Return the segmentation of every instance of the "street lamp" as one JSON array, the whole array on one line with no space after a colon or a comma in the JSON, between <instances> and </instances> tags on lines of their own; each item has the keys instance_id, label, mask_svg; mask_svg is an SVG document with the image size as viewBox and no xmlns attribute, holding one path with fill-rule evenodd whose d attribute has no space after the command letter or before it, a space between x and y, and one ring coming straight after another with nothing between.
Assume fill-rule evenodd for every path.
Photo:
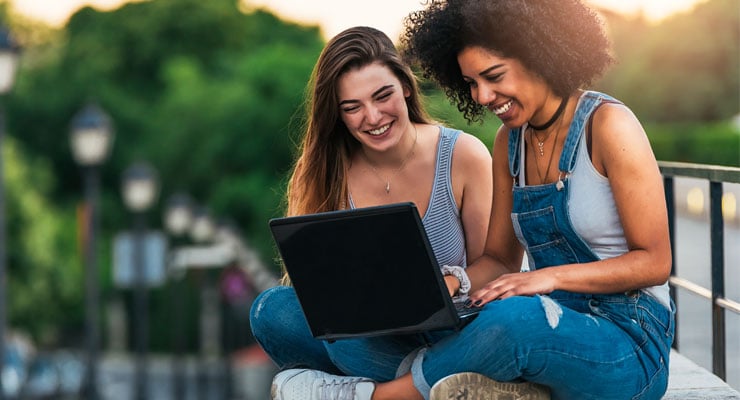
<instances>
[{"instance_id":1,"label":"street lamp","mask_svg":"<svg viewBox=\"0 0 740 400\"><path fill-rule=\"evenodd\" d=\"M221 348L223 352L222 365L225 398L233 398L233 379L232 356L237 347L239 328L240 323L236 320L248 316L240 306L244 304L246 299L242 296L246 294L247 281L244 276L244 272L239 264L237 254L241 239L237 228L231 219L219 221L215 229L214 241L228 247L233 252L234 257L230 264L225 267L220 275L219 282L222 316L221 320L224 342Z\"/></svg>"},{"instance_id":2,"label":"street lamp","mask_svg":"<svg viewBox=\"0 0 740 400\"><path fill-rule=\"evenodd\" d=\"M171 298L171 303L173 311L173 343L174 347L173 358L173 377L174 399L181 399L185 397L184 387L185 381L184 374L185 332L184 325L185 307L185 280L180 278L185 274L185 270L180 271L171 270L171 283L173 291ZM186 193L177 193L170 196L167 201L164 217L164 227L172 237L174 243L173 247L177 248L192 225L193 215L193 201Z\"/></svg>"},{"instance_id":3,"label":"street lamp","mask_svg":"<svg viewBox=\"0 0 740 400\"><path fill-rule=\"evenodd\" d=\"M208 385L208 377L207 372L208 368L205 358L209 348L208 341L210 339L207 330L213 324L208 324L215 315L208 312L208 307L211 303L212 294L209 290L209 272L206 268L199 271L200 277L198 281L198 292L201 296L200 325L200 351L201 355L197 375L198 388L200 397L205 397ZM213 240L216 230L215 223L210 213L206 207L201 206L194 209L193 214L193 218L189 233L192 240L199 245L205 245Z\"/></svg>"},{"instance_id":4,"label":"street lamp","mask_svg":"<svg viewBox=\"0 0 740 400\"><path fill-rule=\"evenodd\" d=\"M135 214L134 251L134 261L135 308L137 327L135 334L136 342L137 362L135 386L135 399L146 399L148 392L147 375L146 370L147 364L146 360L148 344L148 305L145 270L144 237L146 229L145 214L156 201L158 196L158 180L156 171L148 164L143 162L133 164L124 171L122 185L122 190L125 206Z\"/></svg>"},{"instance_id":5,"label":"street lamp","mask_svg":"<svg viewBox=\"0 0 740 400\"><path fill-rule=\"evenodd\" d=\"M70 141L72 153L75 161L81 167L83 175L85 196L85 223L83 241L85 266L87 355L87 364L85 386L86 398L97 399L97 354L99 339L99 309L98 273L96 251L96 240L98 224L100 185L99 168L108 156L114 136L109 116L96 104L90 102L73 117L70 127Z\"/></svg>"},{"instance_id":6,"label":"street lamp","mask_svg":"<svg viewBox=\"0 0 740 400\"><path fill-rule=\"evenodd\" d=\"M192 210L193 202L191 198L187 194L181 193L176 193L169 197L166 204L164 223L165 227L169 233L175 237L181 237L187 233L193 219L193 214Z\"/></svg>"},{"instance_id":7,"label":"street lamp","mask_svg":"<svg viewBox=\"0 0 740 400\"><path fill-rule=\"evenodd\" d=\"M0 106L0 361L4 360L5 344L5 327L7 318L6 295L7 291L6 262L5 213L4 178L3 165L2 144L5 128L5 118L4 107ZM19 47L17 46L9 32L5 27L0 26L0 95L5 95L11 90L14 83L18 62ZM3 387L2 379L0 379L0 399L5 399L5 391ZM4 363L0 362L0 371Z\"/></svg>"},{"instance_id":8,"label":"street lamp","mask_svg":"<svg viewBox=\"0 0 740 400\"><path fill-rule=\"evenodd\" d=\"M193 211L193 217L190 233L192 240L201 244L211 241L216 233L216 226L210 214L206 208L200 207Z\"/></svg>"}]
</instances>

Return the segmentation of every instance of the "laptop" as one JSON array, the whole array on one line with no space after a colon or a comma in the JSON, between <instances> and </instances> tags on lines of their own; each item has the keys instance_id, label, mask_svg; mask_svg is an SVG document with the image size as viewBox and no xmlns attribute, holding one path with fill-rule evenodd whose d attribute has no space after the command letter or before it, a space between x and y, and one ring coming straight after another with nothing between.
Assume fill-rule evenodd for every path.
<instances>
[{"instance_id":1,"label":"laptop","mask_svg":"<svg viewBox=\"0 0 740 400\"><path fill-rule=\"evenodd\" d=\"M338 339L412 333L443 329L458 329L474 318L479 309L456 306L448 293L443 277L414 203L406 202L371 207L271 219L268 224L314 338L333 341Z\"/></svg>"}]
</instances>

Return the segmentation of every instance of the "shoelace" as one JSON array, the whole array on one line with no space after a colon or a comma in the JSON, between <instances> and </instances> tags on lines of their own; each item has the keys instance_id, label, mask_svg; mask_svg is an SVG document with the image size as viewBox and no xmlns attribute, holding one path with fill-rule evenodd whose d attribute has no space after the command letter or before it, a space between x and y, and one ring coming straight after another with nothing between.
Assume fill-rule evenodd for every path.
<instances>
[{"instance_id":1,"label":"shoelace","mask_svg":"<svg viewBox=\"0 0 740 400\"><path fill-rule=\"evenodd\" d=\"M333 379L330 381L325 381L319 385L320 393L320 400L353 400L357 383L365 381L363 378L354 378L344 377L341 379Z\"/></svg>"}]
</instances>

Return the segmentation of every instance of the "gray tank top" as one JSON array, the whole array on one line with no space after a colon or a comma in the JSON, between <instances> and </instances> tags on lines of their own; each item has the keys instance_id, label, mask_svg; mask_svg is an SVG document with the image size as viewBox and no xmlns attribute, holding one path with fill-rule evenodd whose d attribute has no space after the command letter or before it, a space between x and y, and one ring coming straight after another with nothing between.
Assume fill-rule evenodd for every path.
<instances>
[{"instance_id":1,"label":"gray tank top","mask_svg":"<svg viewBox=\"0 0 740 400\"><path fill-rule=\"evenodd\" d=\"M451 171L453 150L457 139L461 131L440 126L440 135L438 146L434 180L428 207L422 218L422 222L439 265L455 265L465 267L467 262L463 227L458 207L455 200L452 185ZM349 204L351 208L355 207L350 193L349 198Z\"/></svg>"},{"instance_id":2,"label":"gray tank top","mask_svg":"<svg viewBox=\"0 0 740 400\"><path fill-rule=\"evenodd\" d=\"M572 227L579 236L600 259L607 259L621 255L629 251L627 242L617 209L613 193L608 178L600 174L593 165L587 150L586 133L580 137L574 168L569 178L571 186L570 195L568 206ZM658 300L670 310L670 299L668 282L663 284L642 289ZM524 171L526 154L524 136L521 135L519 166L519 171ZM581 129L586 129L589 113L581 122ZM519 185L525 186L524 174L519 174ZM579 100L578 107L588 91Z\"/></svg>"}]
</instances>

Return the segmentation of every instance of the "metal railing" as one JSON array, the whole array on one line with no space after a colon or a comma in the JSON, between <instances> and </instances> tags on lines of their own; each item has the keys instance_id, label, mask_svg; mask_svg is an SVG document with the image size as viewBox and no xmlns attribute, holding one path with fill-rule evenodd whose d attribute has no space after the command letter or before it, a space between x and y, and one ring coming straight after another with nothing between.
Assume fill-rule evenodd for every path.
<instances>
[{"instance_id":1,"label":"metal railing","mask_svg":"<svg viewBox=\"0 0 740 400\"><path fill-rule=\"evenodd\" d=\"M659 165L664 181L665 193L668 211L670 239L673 249L673 262L670 280L671 296L678 306L676 292L677 288L682 288L711 301L712 319L712 372L723 380L727 381L726 372L726 343L725 310L731 310L740 316L740 303L729 299L725 297L724 232L724 222L722 209L723 183L740 183L740 168L708 165L660 161ZM709 209L710 231L711 267L711 289L708 289L686 279L676 276L675 239L676 203L674 187L674 177L686 177L704 179L709 182ZM674 342L674 348L678 342L678 314L676 320L676 336Z\"/></svg>"}]
</instances>

